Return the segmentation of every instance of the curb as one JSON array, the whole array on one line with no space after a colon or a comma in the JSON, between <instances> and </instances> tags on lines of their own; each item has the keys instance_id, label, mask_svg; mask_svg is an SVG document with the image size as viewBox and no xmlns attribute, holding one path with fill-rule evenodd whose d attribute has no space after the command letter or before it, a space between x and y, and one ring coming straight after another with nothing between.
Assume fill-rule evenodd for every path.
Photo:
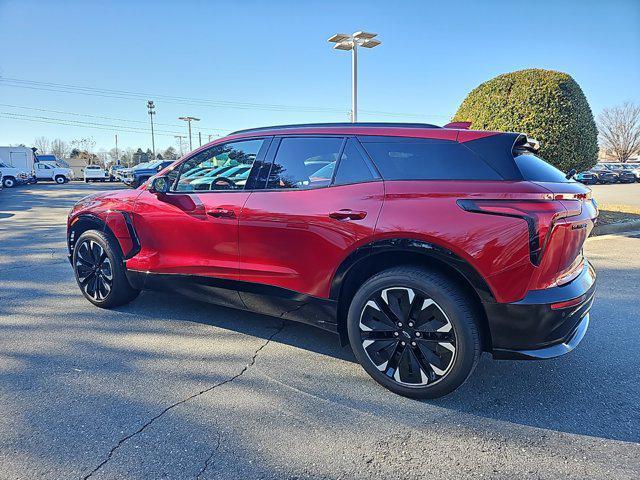
<instances>
[{"instance_id":1,"label":"curb","mask_svg":"<svg viewBox=\"0 0 640 480\"><path fill-rule=\"evenodd\" d=\"M616 223L607 225L597 226L593 229L591 236L598 236L616 233L621 233L640 229L640 220L635 220L635 221L620 223Z\"/></svg>"}]
</instances>

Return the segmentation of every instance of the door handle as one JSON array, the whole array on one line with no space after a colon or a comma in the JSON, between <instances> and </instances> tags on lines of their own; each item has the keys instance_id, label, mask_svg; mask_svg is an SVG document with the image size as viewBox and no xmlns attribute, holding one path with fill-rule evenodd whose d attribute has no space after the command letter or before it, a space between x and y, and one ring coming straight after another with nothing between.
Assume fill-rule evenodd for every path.
<instances>
[{"instance_id":1,"label":"door handle","mask_svg":"<svg viewBox=\"0 0 640 480\"><path fill-rule=\"evenodd\" d=\"M235 214L234 210L219 208L215 208L215 209L207 211L207 215L217 218L235 218Z\"/></svg>"},{"instance_id":2,"label":"door handle","mask_svg":"<svg viewBox=\"0 0 640 480\"><path fill-rule=\"evenodd\" d=\"M353 211L349 209L343 209L329 213L329 217L339 220L360 220L365 218L367 213L364 211Z\"/></svg>"}]
</instances>

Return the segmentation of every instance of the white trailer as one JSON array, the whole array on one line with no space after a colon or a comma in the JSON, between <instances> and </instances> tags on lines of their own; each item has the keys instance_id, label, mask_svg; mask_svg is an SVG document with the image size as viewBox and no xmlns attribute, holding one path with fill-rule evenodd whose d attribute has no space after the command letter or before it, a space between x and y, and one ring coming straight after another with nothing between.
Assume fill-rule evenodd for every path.
<instances>
[{"instance_id":1,"label":"white trailer","mask_svg":"<svg viewBox=\"0 0 640 480\"><path fill-rule=\"evenodd\" d=\"M30 147L0 147L0 161L3 180L3 185L8 188L12 187L18 183L23 183L34 178L34 154Z\"/></svg>"}]
</instances>

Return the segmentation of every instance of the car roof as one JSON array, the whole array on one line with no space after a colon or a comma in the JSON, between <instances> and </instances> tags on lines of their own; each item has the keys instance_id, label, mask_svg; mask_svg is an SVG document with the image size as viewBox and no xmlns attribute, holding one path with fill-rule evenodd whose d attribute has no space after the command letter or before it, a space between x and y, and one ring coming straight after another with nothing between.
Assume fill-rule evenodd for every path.
<instances>
[{"instance_id":1,"label":"car roof","mask_svg":"<svg viewBox=\"0 0 640 480\"><path fill-rule=\"evenodd\" d=\"M427 138L457 141L462 142L499 134L503 132L472 130L461 128L448 128L426 123L358 122L354 123L338 122L336 123L318 123L269 126L236 131L223 138L215 140L214 144L261 135L349 135L372 136L392 136L418 138Z\"/></svg>"}]
</instances>

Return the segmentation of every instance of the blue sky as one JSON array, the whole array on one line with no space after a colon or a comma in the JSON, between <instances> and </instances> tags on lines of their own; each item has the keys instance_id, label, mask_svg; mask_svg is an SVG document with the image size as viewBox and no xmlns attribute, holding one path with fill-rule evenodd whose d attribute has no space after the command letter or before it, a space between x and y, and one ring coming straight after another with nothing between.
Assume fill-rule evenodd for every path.
<instances>
[{"instance_id":1,"label":"blue sky","mask_svg":"<svg viewBox=\"0 0 640 480\"><path fill-rule=\"evenodd\" d=\"M596 115L605 107L628 100L640 102L640 1L449 1L445 2L311 1L174 2L162 1L64 1L0 0L0 145L23 143L30 145L36 136L67 139L93 136L98 148L112 148L116 132L122 147L151 147L145 98L155 99L158 124L157 149L176 144L173 134L187 133L178 116L189 115L202 118L193 131L202 130L204 137L253 126L318 121L346 121L350 104L350 53L332 50L326 39L335 32L378 31L382 46L360 53L360 121L421 121L443 124L451 117L468 92L480 83L502 73L535 66L570 73L582 87ZM86 86L85 94L61 92L71 90L60 85ZM137 92L142 95L107 92L96 89ZM396 116L365 111L388 112Z\"/></svg>"}]
</instances>

